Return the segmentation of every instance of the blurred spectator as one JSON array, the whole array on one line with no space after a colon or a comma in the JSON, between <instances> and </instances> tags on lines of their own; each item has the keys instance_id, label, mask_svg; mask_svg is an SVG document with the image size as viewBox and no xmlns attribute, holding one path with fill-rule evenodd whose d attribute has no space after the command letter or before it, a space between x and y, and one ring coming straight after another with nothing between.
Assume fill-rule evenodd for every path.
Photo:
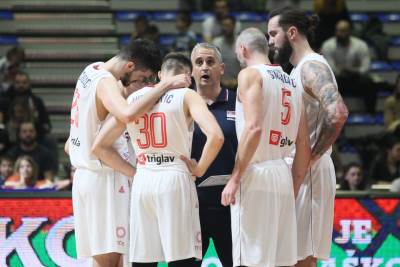
<instances>
[{"instance_id":1,"label":"blurred spectator","mask_svg":"<svg viewBox=\"0 0 400 267\"><path fill-rule=\"evenodd\" d=\"M210 42L216 37L222 34L222 19L226 17L230 13L229 9L228 2L227 0L215 0L213 5L214 9L214 13L213 15L206 18L203 22L203 37L204 41L209 42ZM240 21L236 21L235 28L235 35L236 35L240 32L241 26L241 25Z\"/></svg>"},{"instance_id":2,"label":"blurred spectator","mask_svg":"<svg viewBox=\"0 0 400 267\"><path fill-rule=\"evenodd\" d=\"M37 180L38 174L38 169L37 165L33 159L29 156L21 156L16 161L14 170L15 174L11 176L5 181L4 188L9 189L28 189L32 188L37 189L44 189L53 187L51 181L47 180L43 180L39 181Z\"/></svg>"},{"instance_id":3,"label":"blurred spectator","mask_svg":"<svg viewBox=\"0 0 400 267\"><path fill-rule=\"evenodd\" d=\"M10 96L11 102L18 98L19 99L25 99L27 105L24 109L28 108L31 115L37 125L38 132L38 136L41 137L50 132L51 126L49 115L42 99L36 95L32 91L31 84L29 75L27 73L19 71L15 76L13 86L11 91L10 89Z\"/></svg>"},{"instance_id":4,"label":"blurred spectator","mask_svg":"<svg viewBox=\"0 0 400 267\"><path fill-rule=\"evenodd\" d=\"M370 113L375 113L376 95L376 89L374 84L368 73L370 66L370 54L367 44L362 40L351 35L351 26L349 22L345 20L342 20L337 23L335 36L327 40L323 43L321 51L327 60L332 69L335 74L339 89L343 95L350 95L363 96L365 101L366 110Z\"/></svg>"},{"instance_id":5,"label":"blurred spectator","mask_svg":"<svg viewBox=\"0 0 400 267\"><path fill-rule=\"evenodd\" d=\"M385 101L384 106L384 117L385 129L390 132L398 134L400 134L400 74L398 74L395 84L393 92L393 95L388 97Z\"/></svg>"},{"instance_id":6,"label":"blurred spectator","mask_svg":"<svg viewBox=\"0 0 400 267\"><path fill-rule=\"evenodd\" d=\"M144 39L147 39L152 41L159 46L162 57L163 56L167 54L167 47L162 46L160 42L160 33L159 29L156 25L152 24L147 27L146 31L143 36Z\"/></svg>"},{"instance_id":7,"label":"blurred spectator","mask_svg":"<svg viewBox=\"0 0 400 267\"><path fill-rule=\"evenodd\" d=\"M11 176L13 173L13 161L10 157L6 156L2 156L1 158L0 156L0 186L2 186L7 178Z\"/></svg>"},{"instance_id":8,"label":"blurred spectator","mask_svg":"<svg viewBox=\"0 0 400 267\"><path fill-rule=\"evenodd\" d=\"M221 20L222 26L222 35L215 38L212 42L215 45L221 50L222 58L222 62L224 62L225 69L224 70L224 74L221 80L222 86L232 90L236 90L237 84L237 76L241 69L239 61L237 59L235 51L235 44L236 40L235 29L236 21L235 17L229 15Z\"/></svg>"},{"instance_id":9,"label":"blurred spectator","mask_svg":"<svg viewBox=\"0 0 400 267\"><path fill-rule=\"evenodd\" d=\"M5 57L0 58L0 94L6 92L12 84L15 76L16 72L20 69L21 65L25 59L25 52L23 48L19 46L15 46L8 50Z\"/></svg>"},{"instance_id":10,"label":"blurred spectator","mask_svg":"<svg viewBox=\"0 0 400 267\"><path fill-rule=\"evenodd\" d=\"M15 77L14 85L10 90L10 100L15 104L11 106L14 117L10 118L10 121L8 130L12 141L15 141L15 131L18 127L20 122L30 120L34 122L37 130L37 138L38 142L47 148L52 154L56 161L58 161L58 148L56 138L50 134L51 128L51 124L48 112L44 104L44 101L38 96L32 92L32 90L29 75L24 72L18 72Z\"/></svg>"},{"instance_id":11,"label":"blurred spectator","mask_svg":"<svg viewBox=\"0 0 400 267\"><path fill-rule=\"evenodd\" d=\"M385 138L386 146L387 148L381 154L376 156L372 162L370 172L369 170L369 175L373 181L385 181L390 182L394 180L395 178L400 177L400 139L392 135Z\"/></svg>"},{"instance_id":12,"label":"blurred spectator","mask_svg":"<svg viewBox=\"0 0 400 267\"><path fill-rule=\"evenodd\" d=\"M314 45L317 51L323 42L335 34L335 28L337 24L340 20L345 20L350 21L350 17L347 9L346 0L314 0L314 9L315 13L319 16L320 20L319 24L316 30L315 36L316 38Z\"/></svg>"},{"instance_id":13,"label":"blurred spectator","mask_svg":"<svg viewBox=\"0 0 400 267\"><path fill-rule=\"evenodd\" d=\"M133 39L144 38L144 35L147 30L147 29L149 26L149 22L146 15L140 15L136 17L134 21L134 31L132 34L131 38Z\"/></svg>"},{"instance_id":14,"label":"blurred spectator","mask_svg":"<svg viewBox=\"0 0 400 267\"><path fill-rule=\"evenodd\" d=\"M360 37L370 43L375 50L376 58L380 60L388 60L388 53L391 37L385 33L384 33L383 29L383 25L377 16L371 15L366 23L361 30Z\"/></svg>"},{"instance_id":15,"label":"blurred spectator","mask_svg":"<svg viewBox=\"0 0 400 267\"><path fill-rule=\"evenodd\" d=\"M23 48L18 46L14 46L14 47L7 51L6 56L0 58L0 124L4 123L6 119L5 118L9 103L9 94L8 96L9 89L12 85L16 74L19 70L25 58L25 53Z\"/></svg>"},{"instance_id":16,"label":"blurred spectator","mask_svg":"<svg viewBox=\"0 0 400 267\"><path fill-rule=\"evenodd\" d=\"M178 52L183 52L186 54L190 55L190 53L197 42L196 34L192 31L190 31L190 27L192 22L190 13L188 12L181 12L177 15L176 20L176 27L178 31L178 32L172 45L172 50Z\"/></svg>"},{"instance_id":17,"label":"blurred spectator","mask_svg":"<svg viewBox=\"0 0 400 267\"><path fill-rule=\"evenodd\" d=\"M5 124L0 124L0 156L4 155L8 149L10 145L9 135L8 134L7 130L4 125Z\"/></svg>"},{"instance_id":18,"label":"blurred spectator","mask_svg":"<svg viewBox=\"0 0 400 267\"><path fill-rule=\"evenodd\" d=\"M344 175L342 180L341 181L340 186L340 190L353 190L351 191L360 190L366 190L367 188L367 180L364 176L362 167L360 164L356 163L349 163L344 169Z\"/></svg>"},{"instance_id":19,"label":"blurred spectator","mask_svg":"<svg viewBox=\"0 0 400 267\"><path fill-rule=\"evenodd\" d=\"M57 172L58 167L58 163L49 150L37 142L37 134L34 123L30 121L26 121L21 123L19 128L18 135L18 144L9 149L10 150L6 153L14 159L15 159L23 155L31 156L38 165L38 179L40 180L44 179L48 180L53 181L54 176Z\"/></svg>"},{"instance_id":20,"label":"blurred spectator","mask_svg":"<svg viewBox=\"0 0 400 267\"><path fill-rule=\"evenodd\" d=\"M7 124L7 131L9 135L10 141L13 145L17 142L18 136L18 132L20 123L24 121L34 121L33 119L32 112L26 107L28 107L28 103L27 99L21 98L15 98L10 104L9 110L8 115L9 113L9 118Z\"/></svg>"}]
</instances>

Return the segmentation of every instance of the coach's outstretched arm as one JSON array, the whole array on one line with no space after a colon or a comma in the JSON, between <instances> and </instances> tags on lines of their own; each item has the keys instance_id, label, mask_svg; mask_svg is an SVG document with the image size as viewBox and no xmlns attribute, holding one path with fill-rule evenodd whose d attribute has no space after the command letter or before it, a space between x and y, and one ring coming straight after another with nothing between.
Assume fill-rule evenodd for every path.
<instances>
[{"instance_id":1,"label":"coach's outstretched arm","mask_svg":"<svg viewBox=\"0 0 400 267\"><path fill-rule=\"evenodd\" d=\"M189 169L194 176L199 177L203 176L209 167L216 157L222 146L224 141L224 137L221 129L215 118L209 110L206 105L203 99L195 91L189 90L185 95L184 100L184 104L185 114L189 115L199 126L202 132L203 132L207 139L202 151L201 156L197 164L194 160L191 160L182 155L180 158L185 161Z\"/></svg>"},{"instance_id":2,"label":"coach's outstretched arm","mask_svg":"<svg viewBox=\"0 0 400 267\"><path fill-rule=\"evenodd\" d=\"M296 199L300 188L308 169L311 157L310 137L308 129L307 116L305 109L303 104L301 114L297 136L295 144L296 150L292 167L292 172L294 191L295 197Z\"/></svg>"},{"instance_id":3,"label":"coach's outstretched arm","mask_svg":"<svg viewBox=\"0 0 400 267\"><path fill-rule=\"evenodd\" d=\"M129 163L125 161L113 146L115 142L122 134L126 128L126 125L115 119L115 117L111 117L111 118L107 120L96 137L92 146L91 152L103 162L115 170L129 177L133 177L136 173L136 169Z\"/></svg>"},{"instance_id":4,"label":"coach's outstretched arm","mask_svg":"<svg viewBox=\"0 0 400 267\"><path fill-rule=\"evenodd\" d=\"M339 92L332 73L327 65L317 61L311 61L304 63L304 64L301 70L301 78L305 91L316 98L319 102L323 111L321 118L322 122L321 131L318 136L315 144L312 150L312 160L318 159L320 157L326 152L335 141L339 135L342 128L348 117L348 110Z\"/></svg>"},{"instance_id":5,"label":"coach's outstretched arm","mask_svg":"<svg viewBox=\"0 0 400 267\"><path fill-rule=\"evenodd\" d=\"M264 96L262 88L262 79L259 73L256 69L248 68L243 70L239 73L238 80L238 96L243 105L243 110L245 121L245 126L239 141L235 165L230 179L222 193L221 201L222 205L227 206L231 204L235 204L235 195L240 183L240 179L244 172L247 168L259 144L262 131L263 108L262 103L264 103Z\"/></svg>"},{"instance_id":6,"label":"coach's outstretched arm","mask_svg":"<svg viewBox=\"0 0 400 267\"><path fill-rule=\"evenodd\" d=\"M108 111L119 120L125 124L133 121L137 119L154 106L154 105L163 94L172 89L183 88L188 87L191 82L190 76L187 74L180 74L175 76L166 78L154 86L155 87L139 100L129 105L122 96L118 87L118 83L114 77L105 78L100 81L97 87L96 96L96 101L100 100Z\"/></svg>"}]
</instances>

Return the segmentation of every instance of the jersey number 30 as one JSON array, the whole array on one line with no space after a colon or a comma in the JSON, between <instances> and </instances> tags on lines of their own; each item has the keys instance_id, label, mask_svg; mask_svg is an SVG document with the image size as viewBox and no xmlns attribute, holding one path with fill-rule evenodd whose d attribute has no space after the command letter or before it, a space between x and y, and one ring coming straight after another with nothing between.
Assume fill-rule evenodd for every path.
<instances>
[{"instance_id":1,"label":"jersey number 30","mask_svg":"<svg viewBox=\"0 0 400 267\"><path fill-rule=\"evenodd\" d=\"M143 127L139 129L141 136L137 140L138 146L142 149L146 149L151 146L155 148L163 148L167 146L166 120L165 113L161 112L155 112L150 115L146 114L142 116L139 120L135 121L135 124L142 124L143 122ZM159 129L158 133L160 133L159 137L156 134L155 129ZM157 122L160 127L155 127Z\"/></svg>"}]
</instances>

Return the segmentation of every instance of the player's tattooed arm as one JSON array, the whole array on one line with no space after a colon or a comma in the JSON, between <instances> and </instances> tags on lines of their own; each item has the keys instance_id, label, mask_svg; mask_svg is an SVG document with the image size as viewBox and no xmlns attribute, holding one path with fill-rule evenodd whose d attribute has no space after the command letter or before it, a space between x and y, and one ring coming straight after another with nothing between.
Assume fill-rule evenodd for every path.
<instances>
[{"instance_id":1,"label":"player's tattooed arm","mask_svg":"<svg viewBox=\"0 0 400 267\"><path fill-rule=\"evenodd\" d=\"M348 110L339 92L331 72L327 65L317 61L309 61L302 66L301 73L301 78L305 91L317 99L320 103L321 107L323 110L321 117L322 121L322 125L321 130L317 137L317 140L312 150L312 157L317 158L323 155L335 141L339 135L342 128L348 117Z\"/></svg>"}]
</instances>

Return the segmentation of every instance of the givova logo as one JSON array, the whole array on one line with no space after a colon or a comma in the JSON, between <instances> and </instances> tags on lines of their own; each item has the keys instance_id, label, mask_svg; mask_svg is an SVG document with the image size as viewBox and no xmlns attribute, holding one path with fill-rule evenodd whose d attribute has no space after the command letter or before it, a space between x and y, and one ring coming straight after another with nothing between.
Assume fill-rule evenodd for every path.
<instances>
[{"instance_id":1,"label":"givova logo","mask_svg":"<svg viewBox=\"0 0 400 267\"><path fill-rule=\"evenodd\" d=\"M269 144L274 145L278 145L281 147L287 146L291 146L293 143L294 142L287 137L283 138L282 139L282 134L280 131L270 130L269 143Z\"/></svg>"}]
</instances>

